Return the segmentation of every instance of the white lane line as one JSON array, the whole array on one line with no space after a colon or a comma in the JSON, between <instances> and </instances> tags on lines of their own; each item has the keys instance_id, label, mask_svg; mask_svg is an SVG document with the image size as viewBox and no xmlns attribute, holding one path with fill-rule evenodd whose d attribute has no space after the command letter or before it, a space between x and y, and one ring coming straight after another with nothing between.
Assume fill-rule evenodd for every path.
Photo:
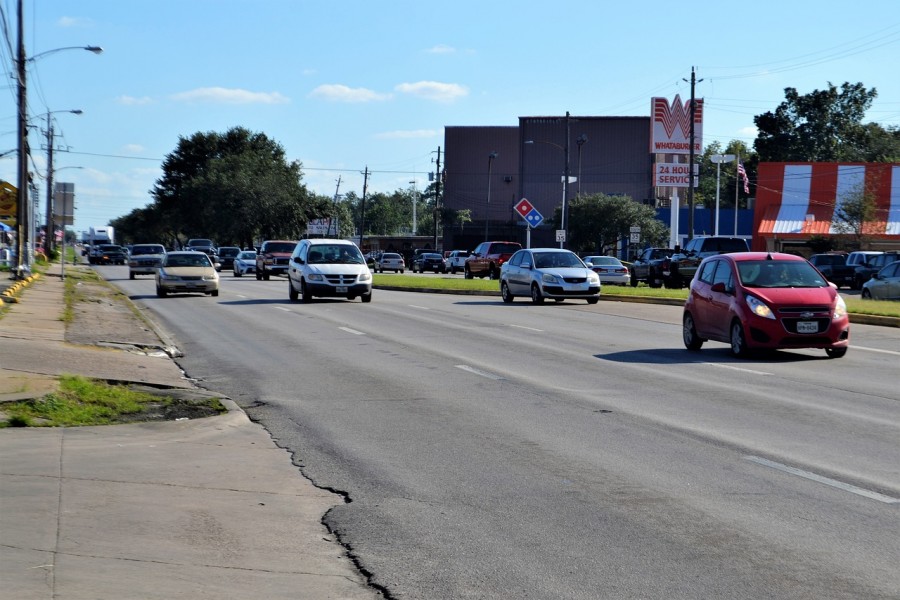
<instances>
[{"instance_id":1,"label":"white lane line","mask_svg":"<svg viewBox=\"0 0 900 600\"><path fill-rule=\"evenodd\" d=\"M885 495L813 473L755 456L744 456L745 459L755 463L801 477L845 491L885 503L892 504L900 503L900 499Z\"/></svg>"},{"instance_id":2,"label":"white lane line","mask_svg":"<svg viewBox=\"0 0 900 600\"><path fill-rule=\"evenodd\" d=\"M287 312L292 312L290 309L279 306L277 306L274 308Z\"/></svg>"},{"instance_id":3,"label":"white lane line","mask_svg":"<svg viewBox=\"0 0 900 600\"><path fill-rule=\"evenodd\" d=\"M245 299L249 296L238 294L235 295L239 298Z\"/></svg>"},{"instance_id":4,"label":"white lane line","mask_svg":"<svg viewBox=\"0 0 900 600\"><path fill-rule=\"evenodd\" d=\"M507 325L512 328L516 328L528 330L536 332L542 332L545 330L530 327L512 324Z\"/></svg>"},{"instance_id":5,"label":"white lane line","mask_svg":"<svg viewBox=\"0 0 900 600\"><path fill-rule=\"evenodd\" d=\"M348 333L356 335L365 335L365 333L357 330L352 329L348 327L339 327L339 329Z\"/></svg>"},{"instance_id":6,"label":"white lane line","mask_svg":"<svg viewBox=\"0 0 900 600\"><path fill-rule=\"evenodd\" d=\"M871 348L853 345L854 346L849 347L853 350L859 350L871 352L888 354L898 356L900 356L900 352L880 349L875 348Z\"/></svg>"},{"instance_id":7,"label":"white lane line","mask_svg":"<svg viewBox=\"0 0 900 600\"><path fill-rule=\"evenodd\" d=\"M456 365L456 368L463 370L476 375L496 381L505 380L504 377L493 374L471 367L467 365Z\"/></svg>"},{"instance_id":8,"label":"white lane line","mask_svg":"<svg viewBox=\"0 0 900 600\"><path fill-rule=\"evenodd\" d=\"M431 310L430 308L422 306L416 305L408 305L409 307L414 308L421 310L427 310L425 311Z\"/></svg>"},{"instance_id":9,"label":"white lane line","mask_svg":"<svg viewBox=\"0 0 900 600\"><path fill-rule=\"evenodd\" d=\"M731 365L717 363L703 362L699 364L702 364L727 369L748 373L752 374L765 375L771 375L771 373L733 366Z\"/></svg>"}]
</instances>

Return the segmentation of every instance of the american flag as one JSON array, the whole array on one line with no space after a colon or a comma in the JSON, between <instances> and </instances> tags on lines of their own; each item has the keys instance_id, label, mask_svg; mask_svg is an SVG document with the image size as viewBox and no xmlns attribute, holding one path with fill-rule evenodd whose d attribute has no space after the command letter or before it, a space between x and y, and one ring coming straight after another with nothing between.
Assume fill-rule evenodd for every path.
<instances>
[{"instance_id":1,"label":"american flag","mask_svg":"<svg viewBox=\"0 0 900 600\"><path fill-rule=\"evenodd\" d=\"M737 173L741 178L743 182L743 188L745 193L748 194L750 193L748 177L742 161L739 161L737 169Z\"/></svg>"}]
</instances>

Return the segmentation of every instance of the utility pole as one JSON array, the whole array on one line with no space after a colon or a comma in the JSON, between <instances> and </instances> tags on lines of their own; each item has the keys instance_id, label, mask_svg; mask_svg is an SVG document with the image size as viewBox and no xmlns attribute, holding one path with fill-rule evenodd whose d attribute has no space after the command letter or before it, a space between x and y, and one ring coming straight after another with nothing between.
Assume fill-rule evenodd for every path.
<instances>
[{"instance_id":1,"label":"utility pole","mask_svg":"<svg viewBox=\"0 0 900 600\"><path fill-rule=\"evenodd\" d=\"M433 212L434 226L434 251L438 251L438 229L440 210L440 191L442 179L441 164L441 149L439 146L437 150L436 173L436 186Z\"/></svg>"},{"instance_id":2,"label":"utility pole","mask_svg":"<svg viewBox=\"0 0 900 600\"><path fill-rule=\"evenodd\" d=\"M362 252L363 246L365 223L365 205L367 190L367 181L369 173L366 165L364 173L364 182L362 199L361 204L360 234L360 240L359 247Z\"/></svg>"},{"instance_id":3,"label":"utility pole","mask_svg":"<svg viewBox=\"0 0 900 600\"><path fill-rule=\"evenodd\" d=\"M693 239L694 229L694 155L695 133L695 113L696 109L695 96L695 86L697 82L694 68L692 65L690 82L691 88L690 108L689 149L689 180L688 193L689 215L688 240Z\"/></svg>"},{"instance_id":4,"label":"utility pole","mask_svg":"<svg viewBox=\"0 0 900 600\"><path fill-rule=\"evenodd\" d=\"M47 179L46 206L45 229L45 248L48 258L55 242L53 215L53 151L54 137L52 119L48 110L47 115L48 128L47 129L47 148L48 156ZM65 231L65 221L63 224L63 231ZM63 256L63 263L65 259Z\"/></svg>"},{"instance_id":5,"label":"utility pole","mask_svg":"<svg viewBox=\"0 0 900 600\"><path fill-rule=\"evenodd\" d=\"M18 0L17 17L18 41L17 58L18 120L18 165L17 215L16 268L12 278L21 279L26 276L25 270L30 270L27 241L29 228L27 219L28 207L27 191L28 183L27 160L27 120L26 83L26 62L24 42L24 31L23 0Z\"/></svg>"},{"instance_id":6,"label":"utility pole","mask_svg":"<svg viewBox=\"0 0 900 600\"><path fill-rule=\"evenodd\" d=\"M341 182L341 174L337 181L336 189L333 200L333 213L332 217L329 222L328 235L330 238L332 227L332 222L334 225L334 236L335 238L339 236L339 231L337 219L337 204L339 196L339 189Z\"/></svg>"},{"instance_id":7,"label":"utility pole","mask_svg":"<svg viewBox=\"0 0 900 600\"><path fill-rule=\"evenodd\" d=\"M570 136L570 113L566 110L565 121L565 134L564 157L565 163L564 167L563 198L561 214L562 228L564 235L564 239L561 244L561 248L568 247L568 200L570 171L569 166Z\"/></svg>"}]
</instances>

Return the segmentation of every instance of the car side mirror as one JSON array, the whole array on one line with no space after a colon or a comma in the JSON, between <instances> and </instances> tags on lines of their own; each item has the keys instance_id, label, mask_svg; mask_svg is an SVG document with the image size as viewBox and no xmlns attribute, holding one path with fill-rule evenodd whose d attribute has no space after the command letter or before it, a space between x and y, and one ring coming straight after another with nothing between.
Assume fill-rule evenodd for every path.
<instances>
[{"instance_id":1,"label":"car side mirror","mask_svg":"<svg viewBox=\"0 0 900 600\"><path fill-rule=\"evenodd\" d=\"M711 291L718 293L731 293L726 287L725 282L716 282L711 287Z\"/></svg>"}]
</instances>

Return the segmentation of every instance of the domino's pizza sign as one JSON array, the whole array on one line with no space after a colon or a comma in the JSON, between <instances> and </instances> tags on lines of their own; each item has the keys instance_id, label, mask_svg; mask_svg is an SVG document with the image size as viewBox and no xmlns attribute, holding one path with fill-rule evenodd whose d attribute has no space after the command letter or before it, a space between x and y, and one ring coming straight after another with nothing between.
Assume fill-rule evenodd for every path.
<instances>
[{"instance_id":1,"label":"domino's pizza sign","mask_svg":"<svg viewBox=\"0 0 900 600\"><path fill-rule=\"evenodd\" d=\"M516 204L514 208L522 217L528 223L529 227L534 228L538 227L542 222L544 218L538 210L525 198L523 198Z\"/></svg>"}]
</instances>

